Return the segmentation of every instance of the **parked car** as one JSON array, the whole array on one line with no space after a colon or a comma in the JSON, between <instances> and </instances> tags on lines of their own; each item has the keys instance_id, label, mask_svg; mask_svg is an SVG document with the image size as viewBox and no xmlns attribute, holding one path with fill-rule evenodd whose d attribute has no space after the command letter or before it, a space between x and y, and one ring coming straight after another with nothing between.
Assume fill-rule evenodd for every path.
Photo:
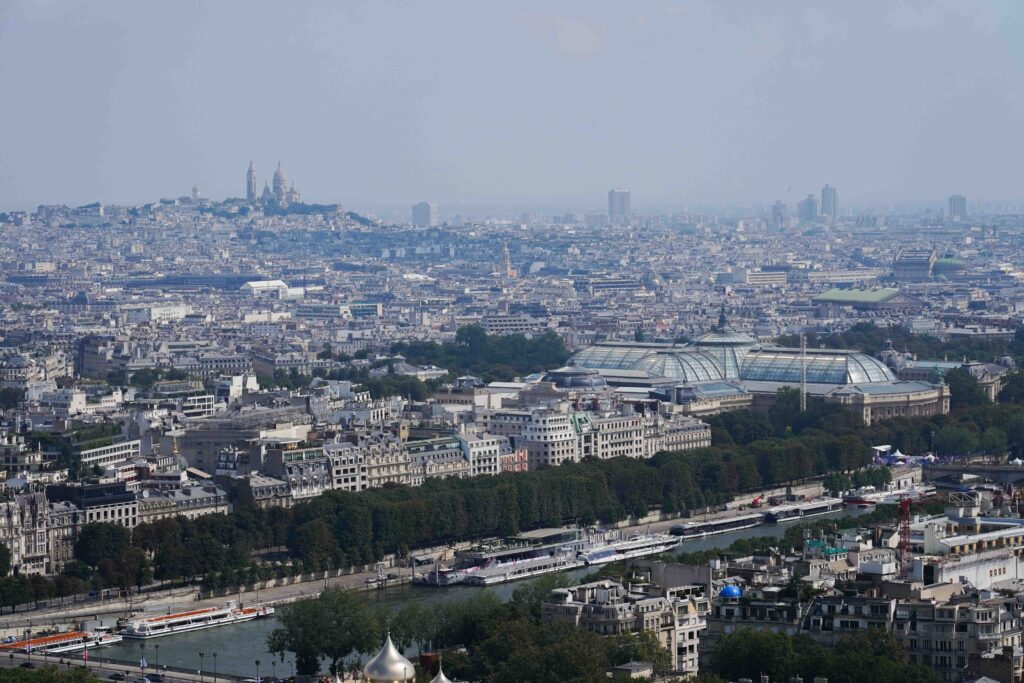
<instances>
[{"instance_id":1,"label":"parked car","mask_svg":"<svg viewBox=\"0 0 1024 683\"><path fill-rule=\"evenodd\" d=\"M124 681L126 678L125 674L118 672L114 672L109 675L109 680L120 681Z\"/></svg>"}]
</instances>

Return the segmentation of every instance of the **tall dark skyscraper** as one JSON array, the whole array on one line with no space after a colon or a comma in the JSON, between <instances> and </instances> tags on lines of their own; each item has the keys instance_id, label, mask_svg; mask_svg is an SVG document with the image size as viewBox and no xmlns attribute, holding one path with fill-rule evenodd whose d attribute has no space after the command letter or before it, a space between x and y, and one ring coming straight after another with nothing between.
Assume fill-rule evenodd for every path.
<instances>
[{"instance_id":1,"label":"tall dark skyscraper","mask_svg":"<svg viewBox=\"0 0 1024 683\"><path fill-rule=\"evenodd\" d=\"M422 202L412 206L412 225L419 227L432 227L438 225L438 210L436 204L426 202Z\"/></svg>"},{"instance_id":2,"label":"tall dark skyscraper","mask_svg":"<svg viewBox=\"0 0 1024 683\"><path fill-rule=\"evenodd\" d=\"M967 221L967 198L963 195L951 195L948 201L948 208L949 218L951 221L961 223Z\"/></svg>"},{"instance_id":3,"label":"tall dark skyscraper","mask_svg":"<svg viewBox=\"0 0 1024 683\"><path fill-rule=\"evenodd\" d=\"M786 216L786 205L781 201L777 201L772 205L771 216L771 226L775 228L780 229L785 226Z\"/></svg>"},{"instance_id":4,"label":"tall dark skyscraper","mask_svg":"<svg viewBox=\"0 0 1024 683\"><path fill-rule=\"evenodd\" d=\"M622 190L614 189L608 192L608 214L614 223L617 219L621 220L629 216L631 212L631 199L629 190Z\"/></svg>"},{"instance_id":5,"label":"tall dark skyscraper","mask_svg":"<svg viewBox=\"0 0 1024 683\"><path fill-rule=\"evenodd\" d=\"M801 221L806 222L812 222L818 219L818 202L817 197L813 194L808 194L807 197L798 204L798 214Z\"/></svg>"},{"instance_id":6,"label":"tall dark skyscraper","mask_svg":"<svg viewBox=\"0 0 1024 683\"><path fill-rule=\"evenodd\" d=\"M838 195L836 189L827 183L821 191L821 215L833 218L839 217Z\"/></svg>"}]
</instances>

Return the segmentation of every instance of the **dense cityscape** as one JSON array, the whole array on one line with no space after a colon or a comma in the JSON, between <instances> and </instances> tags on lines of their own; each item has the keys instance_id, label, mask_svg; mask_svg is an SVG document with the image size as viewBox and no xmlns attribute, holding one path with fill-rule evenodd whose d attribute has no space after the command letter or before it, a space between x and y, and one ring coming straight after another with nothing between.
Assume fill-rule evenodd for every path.
<instances>
[{"instance_id":1,"label":"dense cityscape","mask_svg":"<svg viewBox=\"0 0 1024 683\"><path fill-rule=\"evenodd\" d=\"M11 136L0 162L0 683L474 683L634 681L720 683L1024 683L1024 213L1012 125L1020 103L1019 8L864 4L832 7L687 2L662 8L568 3L562 15L524 1L512 7L382 7L309 1L288 11L258 3L91 7L16 0L0 11L0 65L0 79Z\"/></svg>"}]
</instances>

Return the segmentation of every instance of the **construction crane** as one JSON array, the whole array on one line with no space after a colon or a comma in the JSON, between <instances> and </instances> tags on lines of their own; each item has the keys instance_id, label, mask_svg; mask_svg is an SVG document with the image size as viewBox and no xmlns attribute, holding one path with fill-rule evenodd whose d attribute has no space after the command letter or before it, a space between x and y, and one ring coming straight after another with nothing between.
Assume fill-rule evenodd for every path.
<instances>
[{"instance_id":1,"label":"construction crane","mask_svg":"<svg viewBox=\"0 0 1024 683\"><path fill-rule=\"evenodd\" d=\"M910 574L911 562L911 542L910 515L911 499L909 495L901 495L899 503L899 540L898 551L901 575L904 579L908 578Z\"/></svg>"}]
</instances>

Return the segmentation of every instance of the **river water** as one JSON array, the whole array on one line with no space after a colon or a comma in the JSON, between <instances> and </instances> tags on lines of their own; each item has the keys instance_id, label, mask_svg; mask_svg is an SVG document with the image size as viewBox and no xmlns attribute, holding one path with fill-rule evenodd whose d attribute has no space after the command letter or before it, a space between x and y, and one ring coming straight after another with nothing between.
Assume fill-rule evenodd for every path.
<instances>
[{"instance_id":1,"label":"river water","mask_svg":"<svg viewBox=\"0 0 1024 683\"><path fill-rule=\"evenodd\" d=\"M120 643L95 651L96 656L127 662L139 662L144 655L150 670L160 664L200 671L200 651L204 654L202 664L203 672L252 677L256 671L255 661L260 660L260 675L264 678L275 675L284 678L293 674L291 658L286 656L283 662L267 651L266 642L268 634L277 626L276 618L266 618L230 626L177 634L144 641L126 639ZM510 599L519 581L485 588L458 585L445 588L432 588L406 585L366 593L367 599L377 604L396 609L413 602L428 605L471 598L486 589L504 600ZM727 547L736 540L757 537L781 537L790 524L765 525L685 542L679 548L688 552ZM571 580L590 574L595 569L586 567L564 572ZM856 515L857 511L843 510L827 516Z\"/></svg>"}]
</instances>

